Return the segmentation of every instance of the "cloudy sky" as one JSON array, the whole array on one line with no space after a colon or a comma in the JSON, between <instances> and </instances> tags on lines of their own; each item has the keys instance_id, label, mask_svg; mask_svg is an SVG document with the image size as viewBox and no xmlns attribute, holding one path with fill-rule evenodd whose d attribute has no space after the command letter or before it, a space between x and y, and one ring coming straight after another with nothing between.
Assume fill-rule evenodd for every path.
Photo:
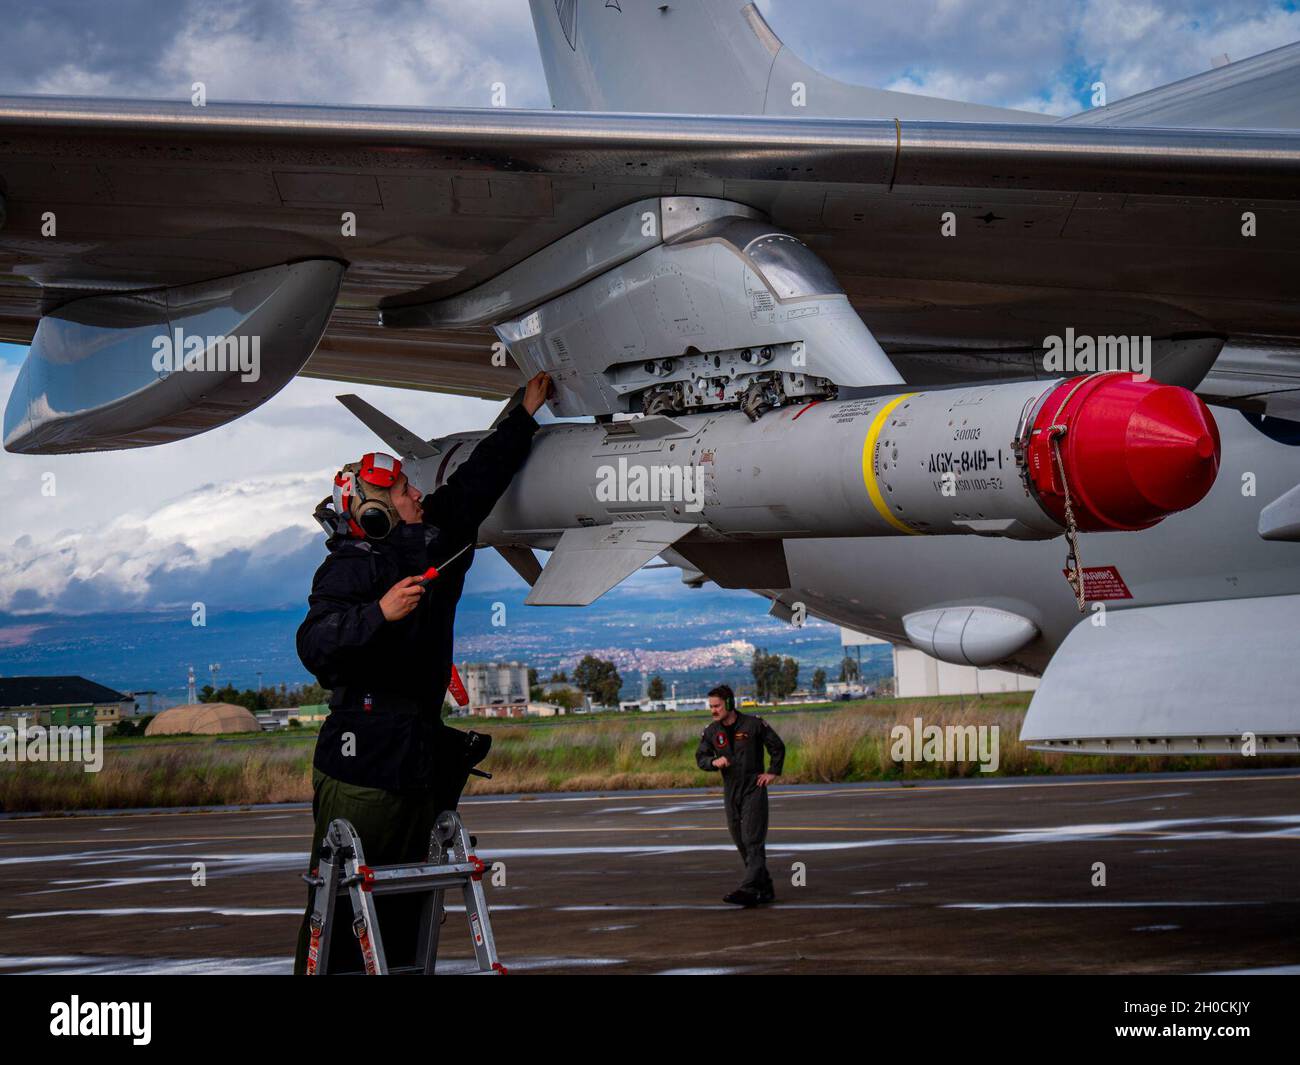
<instances>
[{"instance_id":1,"label":"cloudy sky","mask_svg":"<svg viewBox=\"0 0 1300 1065\"><path fill-rule=\"evenodd\" d=\"M298 379L264 407L231 425L178 444L129 452L45 458L0 455L0 478L9 506L0 533L0 613L151 609L195 600L234 607L272 607L296 601L321 547L309 514L337 465L376 443L332 398L340 390L353 390L425 436L476 428L491 422L497 403ZM491 83L504 81L511 106L550 106L525 0L352 0L331 4L276 0L126 0L112 4L51 0L33 4L0 0L0 93L187 97L193 80L206 81L210 98L377 104L486 106ZM778 35L807 61L844 81L1060 114L1082 110L1092 81L1104 80L1111 100L1203 71L1221 53L1237 60L1300 39L1300 13L1294 0L1239 0L1229 6L1193 0L1038 2L1020 0L768 0L759 4ZM518 580L501 562L484 553L473 572L471 587L484 591ZM0 344L0 396L7 398L24 351ZM669 573L640 574L648 589L675 583ZM257 499L259 520L249 521L249 500ZM41 491L53 473L53 495Z\"/></svg>"},{"instance_id":2,"label":"cloudy sky","mask_svg":"<svg viewBox=\"0 0 1300 1065\"><path fill-rule=\"evenodd\" d=\"M505 82L510 106L549 107L526 0L220 0L41 0L0 0L0 92L188 97L193 80L205 81L211 99L486 107L492 82ZM807 62L848 82L1066 115L1087 106L1087 87L1100 75L1112 100L1203 71L1221 53L1240 60L1300 38L1300 17L1295 0L1034 0L758 0L774 31Z\"/></svg>"}]
</instances>

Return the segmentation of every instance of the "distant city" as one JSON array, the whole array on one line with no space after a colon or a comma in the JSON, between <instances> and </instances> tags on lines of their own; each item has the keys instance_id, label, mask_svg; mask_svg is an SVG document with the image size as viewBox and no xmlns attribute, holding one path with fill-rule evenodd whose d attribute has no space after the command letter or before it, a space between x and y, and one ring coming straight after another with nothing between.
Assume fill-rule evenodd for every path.
<instances>
[{"instance_id":1,"label":"distant city","mask_svg":"<svg viewBox=\"0 0 1300 1065\"><path fill-rule=\"evenodd\" d=\"M749 667L756 648L798 660L800 686L808 686L816 668L824 669L831 680L837 679L845 651L837 627L811 617L801 629L767 615L768 601L750 593L713 589L684 590L672 597L620 587L587 608L536 608L523 605L524 589L464 596L457 614L456 661L519 661L535 669L541 679L572 670L586 654L613 662L623 680L622 697L635 698L641 693L642 675L659 676L681 696L698 696L722 681L740 690L753 685ZM305 685L312 680L297 658L293 637L305 611L298 608L256 612L210 611L205 627L192 626L189 611L80 615L0 615L0 676L79 674L121 691L154 691L157 709L185 702L188 670L192 665L198 686L249 688ZM861 647L862 678L887 677L893 670L888 646ZM505 625L495 626L492 621L504 603Z\"/></svg>"}]
</instances>

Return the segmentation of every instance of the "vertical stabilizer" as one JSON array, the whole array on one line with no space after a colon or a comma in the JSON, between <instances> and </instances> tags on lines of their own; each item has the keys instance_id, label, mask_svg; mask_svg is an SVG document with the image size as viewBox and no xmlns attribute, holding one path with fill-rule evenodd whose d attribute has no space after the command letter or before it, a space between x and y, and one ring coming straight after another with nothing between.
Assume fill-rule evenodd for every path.
<instances>
[{"instance_id":1,"label":"vertical stabilizer","mask_svg":"<svg viewBox=\"0 0 1300 1065\"><path fill-rule=\"evenodd\" d=\"M529 0L553 107L565 110L730 115L769 115L1002 122L1053 121L1051 116L850 85L822 75L787 49L754 4L736 0L684 0L674 3L633 0Z\"/></svg>"}]
</instances>

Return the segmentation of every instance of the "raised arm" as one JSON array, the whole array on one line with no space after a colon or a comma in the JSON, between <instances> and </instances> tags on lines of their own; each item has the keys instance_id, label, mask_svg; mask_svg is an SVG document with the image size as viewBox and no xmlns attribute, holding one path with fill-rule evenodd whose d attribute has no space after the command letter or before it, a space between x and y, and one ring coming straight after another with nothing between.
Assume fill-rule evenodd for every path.
<instances>
[{"instance_id":1,"label":"raised arm","mask_svg":"<svg viewBox=\"0 0 1300 1065\"><path fill-rule=\"evenodd\" d=\"M449 538L472 538L528 456L532 437L539 427L532 415L521 405L514 408L495 430L476 445L472 453L436 491L424 497L422 507L424 520L440 529Z\"/></svg>"},{"instance_id":2,"label":"raised arm","mask_svg":"<svg viewBox=\"0 0 1300 1065\"><path fill-rule=\"evenodd\" d=\"M469 458L448 478L447 482L422 500L423 520L439 528L444 547L454 540L464 542L473 540L478 529L527 458L533 436L539 427L533 416L554 390L551 380L547 373L538 373L528 382L521 402L504 418L496 429L476 445Z\"/></svg>"}]
</instances>

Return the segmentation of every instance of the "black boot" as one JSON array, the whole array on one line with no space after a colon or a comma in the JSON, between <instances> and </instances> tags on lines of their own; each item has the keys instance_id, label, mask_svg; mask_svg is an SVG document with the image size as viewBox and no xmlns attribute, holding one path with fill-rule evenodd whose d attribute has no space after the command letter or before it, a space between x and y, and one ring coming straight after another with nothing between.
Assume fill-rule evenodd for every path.
<instances>
[{"instance_id":1,"label":"black boot","mask_svg":"<svg viewBox=\"0 0 1300 1065\"><path fill-rule=\"evenodd\" d=\"M723 902L748 908L756 906L760 900L758 896L748 890L742 889L738 889L723 897Z\"/></svg>"}]
</instances>

